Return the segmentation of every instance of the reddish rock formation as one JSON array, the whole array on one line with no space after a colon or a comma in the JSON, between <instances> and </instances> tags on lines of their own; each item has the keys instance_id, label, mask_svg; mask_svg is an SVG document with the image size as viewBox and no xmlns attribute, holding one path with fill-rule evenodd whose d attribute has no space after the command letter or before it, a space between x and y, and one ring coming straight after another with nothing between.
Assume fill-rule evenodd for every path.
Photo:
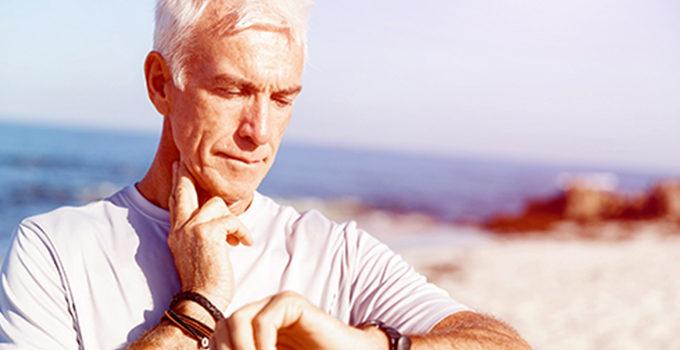
<instances>
[{"instance_id":1,"label":"reddish rock formation","mask_svg":"<svg viewBox=\"0 0 680 350\"><path fill-rule=\"evenodd\" d=\"M650 215L677 222L680 222L680 180L676 181L668 181L657 184L652 190L651 194L647 200L646 207L649 211Z\"/></svg>"},{"instance_id":2,"label":"reddish rock formation","mask_svg":"<svg viewBox=\"0 0 680 350\"><path fill-rule=\"evenodd\" d=\"M568 183L562 192L551 198L529 200L523 211L518 215L497 215L492 217L484 223L484 227L497 232L543 231L551 229L556 223L571 222L589 224L610 221L663 220L675 222L680 224L680 180L669 180L658 183L649 190L643 193L634 195L625 195L610 189L604 189L591 186L586 182L578 180Z\"/></svg>"}]
</instances>

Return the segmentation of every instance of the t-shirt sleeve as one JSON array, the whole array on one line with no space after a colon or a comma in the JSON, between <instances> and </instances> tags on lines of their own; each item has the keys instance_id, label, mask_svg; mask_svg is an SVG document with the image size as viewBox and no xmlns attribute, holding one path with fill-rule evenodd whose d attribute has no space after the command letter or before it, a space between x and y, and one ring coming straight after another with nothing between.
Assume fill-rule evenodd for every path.
<instances>
[{"instance_id":1,"label":"t-shirt sleeve","mask_svg":"<svg viewBox=\"0 0 680 350\"><path fill-rule=\"evenodd\" d=\"M348 248L353 274L350 323L356 325L369 320L379 320L405 334L422 334L427 332L442 319L456 312L470 309L450 297L446 291L430 283L400 256L366 232L356 229L356 225L350 222L345 231L347 242L352 246Z\"/></svg>"},{"instance_id":2,"label":"t-shirt sleeve","mask_svg":"<svg viewBox=\"0 0 680 350\"><path fill-rule=\"evenodd\" d=\"M74 319L71 315L63 276L60 272L58 259L48 238L36 224L24 221L17 229L8 252L5 257L0 275L1 288L0 293L0 349L79 349Z\"/></svg>"}]
</instances>

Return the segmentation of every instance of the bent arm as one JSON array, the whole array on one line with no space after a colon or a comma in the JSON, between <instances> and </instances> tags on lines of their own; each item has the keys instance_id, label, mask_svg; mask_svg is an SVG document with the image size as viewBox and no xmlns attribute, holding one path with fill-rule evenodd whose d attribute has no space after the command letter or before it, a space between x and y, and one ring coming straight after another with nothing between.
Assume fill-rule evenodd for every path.
<instances>
[{"instance_id":1,"label":"bent arm","mask_svg":"<svg viewBox=\"0 0 680 350\"><path fill-rule=\"evenodd\" d=\"M431 331L426 334L411 336L412 342L412 349L462 349L531 349L530 345L513 329L504 323L489 316L469 311L461 311L447 317L435 325Z\"/></svg>"}]
</instances>

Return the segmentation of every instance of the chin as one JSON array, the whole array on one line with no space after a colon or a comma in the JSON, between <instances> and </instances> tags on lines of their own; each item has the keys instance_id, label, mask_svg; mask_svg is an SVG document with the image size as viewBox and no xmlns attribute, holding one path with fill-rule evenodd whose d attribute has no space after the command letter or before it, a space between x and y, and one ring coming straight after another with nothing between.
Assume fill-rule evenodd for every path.
<instances>
[{"instance_id":1,"label":"chin","mask_svg":"<svg viewBox=\"0 0 680 350\"><path fill-rule=\"evenodd\" d=\"M222 179L216 185L211 192L212 195L221 197L230 203L246 198L250 198L257 189L259 182L255 183L251 181L244 182Z\"/></svg>"},{"instance_id":2,"label":"chin","mask_svg":"<svg viewBox=\"0 0 680 350\"><path fill-rule=\"evenodd\" d=\"M201 182L205 184L204 189L211 196L219 196L229 203L237 202L237 201L251 198L253 194L259 186L265 175L259 171L255 172L243 172L229 171L232 169L221 169L210 167L203 169Z\"/></svg>"}]
</instances>

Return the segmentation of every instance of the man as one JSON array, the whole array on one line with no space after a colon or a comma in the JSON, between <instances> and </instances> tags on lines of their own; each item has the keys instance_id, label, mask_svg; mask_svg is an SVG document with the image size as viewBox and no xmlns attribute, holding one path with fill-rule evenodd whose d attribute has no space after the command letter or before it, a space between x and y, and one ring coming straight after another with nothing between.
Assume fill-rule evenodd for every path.
<instances>
[{"instance_id":1,"label":"man","mask_svg":"<svg viewBox=\"0 0 680 350\"><path fill-rule=\"evenodd\" d=\"M300 91L305 47L304 30L307 5L304 1L195 1L158 0L154 51L149 54L144 66L149 98L164 119L157 155L143 179L108 198L78 208L66 207L22 221L3 266L0 325L3 349L191 349L211 342L214 349L328 348L333 349L446 348L528 348L525 342L506 325L470 310L449 298L444 291L426 282L398 256L351 223L338 225L314 211L301 214L255 192L272 164L292 112L292 103Z\"/></svg>"}]
</instances>

